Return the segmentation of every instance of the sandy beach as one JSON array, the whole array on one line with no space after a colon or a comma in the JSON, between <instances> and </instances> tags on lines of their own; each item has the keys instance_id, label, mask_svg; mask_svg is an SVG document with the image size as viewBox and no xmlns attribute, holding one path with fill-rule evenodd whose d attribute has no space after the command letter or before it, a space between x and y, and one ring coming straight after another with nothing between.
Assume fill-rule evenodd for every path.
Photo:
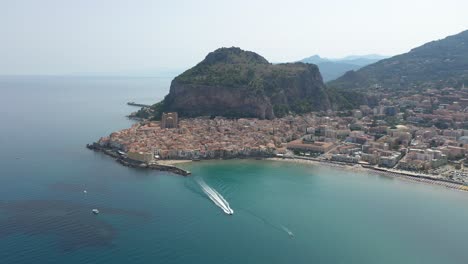
<instances>
[{"instance_id":1,"label":"sandy beach","mask_svg":"<svg viewBox=\"0 0 468 264\"><path fill-rule=\"evenodd\" d=\"M161 165L171 166L171 165L173 166L178 164L192 162L192 160L158 160L157 163Z\"/></svg>"},{"instance_id":2,"label":"sandy beach","mask_svg":"<svg viewBox=\"0 0 468 264\"><path fill-rule=\"evenodd\" d=\"M440 179L434 178L429 175L420 175L410 172L406 172L390 169L385 169L381 168L377 169L369 168L365 168L358 164L352 165L333 163L325 161L321 161L305 159L289 158L269 158L265 160L288 162L315 165L326 166L358 172L363 172L385 176L396 178L413 182L417 182L429 184L442 186L448 188L463 191L468 191L468 186L459 183L444 181Z\"/></svg>"}]
</instances>

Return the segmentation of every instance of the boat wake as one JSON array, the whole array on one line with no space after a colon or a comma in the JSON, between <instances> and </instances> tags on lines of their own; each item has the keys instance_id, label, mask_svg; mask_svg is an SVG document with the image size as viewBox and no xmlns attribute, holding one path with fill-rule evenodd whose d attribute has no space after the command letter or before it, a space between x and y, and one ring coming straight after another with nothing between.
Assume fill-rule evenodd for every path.
<instances>
[{"instance_id":1,"label":"boat wake","mask_svg":"<svg viewBox=\"0 0 468 264\"><path fill-rule=\"evenodd\" d=\"M285 231L289 236L294 237L294 233L284 226L282 226L280 227L284 230L282 231Z\"/></svg>"},{"instance_id":2,"label":"boat wake","mask_svg":"<svg viewBox=\"0 0 468 264\"><path fill-rule=\"evenodd\" d=\"M257 214L245 208L239 208L243 211L244 211L254 217L265 223L265 224L270 226L280 232L284 232L288 234L291 238L294 238L294 233L286 227L285 226L280 224L276 224Z\"/></svg>"},{"instance_id":3,"label":"boat wake","mask_svg":"<svg viewBox=\"0 0 468 264\"><path fill-rule=\"evenodd\" d=\"M203 180L198 178L196 181L200 186L203 191L213 203L219 207L227 214L232 215L234 212L227 201L224 198L224 197L215 190L206 184Z\"/></svg>"}]
</instances>

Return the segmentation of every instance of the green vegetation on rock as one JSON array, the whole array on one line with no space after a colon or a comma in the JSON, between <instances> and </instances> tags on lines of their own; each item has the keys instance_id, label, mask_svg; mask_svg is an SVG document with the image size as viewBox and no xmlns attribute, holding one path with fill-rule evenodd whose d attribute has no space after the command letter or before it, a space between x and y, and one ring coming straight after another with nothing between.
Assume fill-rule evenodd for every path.
<instances>
[{"instance_id":1,"label":"green vegetation on rock","mask_svg":"<svg viewBox=\"0 0 468 264\"><path fill-rule=\"evenodd\" d=\"M286 115L290 113L303 113L330 109L331 105L326 88L316 65L300 63L272 64L258 54L248 51L244 51L239 48L222 48L208 54L205 59L194 67L186 71L174 79L171 84L170 92L163 101L152 106L153 115L156 119L165 111L176 111L183 117L210 116L216 115L228 117L247 117L270 118Z\"/></svg>"},{"instance_id":2,"label":"green vegetation on rock","mask_svg":"<svg viewBox=\"0 0 468 264\"><path fill-rule=\"evenodd\" d=\"M468 31L464 31L456 35L450 36L444 39L427 43L419 47L412 49L410 52L392 57L364 67L357 71L351 71L334 81L328 83L329 87L348 90L351 89L365 92L389 89L393 90L404 89L404 90L411 89L415 90L427 88L460 87L464 83L468 84Z\"/></svg>"}]
</instances>

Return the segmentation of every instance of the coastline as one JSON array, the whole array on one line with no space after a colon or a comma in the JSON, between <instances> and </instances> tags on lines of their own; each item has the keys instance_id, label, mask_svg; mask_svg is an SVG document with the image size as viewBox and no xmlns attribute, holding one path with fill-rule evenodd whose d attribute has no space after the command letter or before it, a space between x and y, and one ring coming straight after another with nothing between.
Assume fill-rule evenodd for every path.
<instances>
[{"instance_id":1,"label":"coastline","mask_svg":"<svg viewBox=\"0 0 468 264\"><path fill-rule=\"evenodd\" d=\"M464 192L468 191L468 186L455 182L434 178L428 175L414 174L410 172L406 172L394 170L390 169L380 168L369 166L364 167L359 164L355 164L353 165L344 163L332 162L321 160L306 159L296 158L278 158L267 158L264 160L287 162L299 163L303 164L314 165L327 166L351 171L360 172L365 172L409 181L414 182L436 185L455 190L464 191Z\"/></svg>"},{"instance_id":2,"label":"coastline","mask_svg":"<svg viewBox=\"0 0 468 264\"><path fill-rule=\"evenodd\" d=\"M191 162L187 160L166 160L166 162L152 162L148 163L131 159L123 155L119 154L116 150L100 146L99 144L94 143L92 144L87 144L86 147L91 150L102 153L111 157L116 161L122 165L128 167L134 168L149 169L161 171L165 171L180 175L185 176L191 175L191 172L175 166L175 164L186 162Z\"/></svg>"},{"instance_id":3,"label":"coastline","mask_svg":"<svg viewBox=\"0 0 468 264\"><path fill-rule=\"evenodd\" d=\"M190 163L194 161L190 160L158 160L157 163L161 165L172 166L174 166L178 164L185 163Z\"/></svg>"},{"instance_id":4,"label":"coastline","mask_svg":"<svg viewBox=\"0 0 468 264\"><path fill-rule=\"evenodd\" d=\"M242 157L244 158L254 160L259 160L259 159L272 161L289 162L321 166L326 166L358 172L365 172L415 182L437 185L455 190L464 191L468 191L468 186L457 182L440 179L428 175L415 173L408 171L404 171L359 164L353 164L341 162L315 159L313 158L287 157L253 157ZM159 160L156 162L147 163L130 159L127 157L120 155L116 150L104 147L96 143L91 144L87 144L86 147L91 150L105 154L112 157L119 163L125 166L135 168L149 169L172 172L172 173L184 176L191 175L191 172L175 166L178 164L194 162L191 160L183 159L179 160L175 159ZM207 159L210 160L218 160L216 159Z\"/></svg>"},{"instance_id":5,"label":"coastline","mask_svg":"<svg viewBox=\"0 0 468 264\"><path fill-rule=\"evenodd\" d=\"M326 166L357 172L364 172L415 182L441 186L449 189L463 191L468 191L468 186L459 183L436 178L426 175L403 171L362 165L360 164L352 164L340 162L314 159L313 158L285 157L261 157L262 160L299 163L304 164L322 166ZM193 162L193 160L177 160L173 159L163 160L159 160L153 163L146 163L130 159L121 155L113 149L105 148L95 143L86 145L88 149L105 154L112 157L119 163L128 167L149 169L172 172L172 173L184 176L191 175L191 172L180 168L175 165L179 164ZM260 157L249 157L246 159L258 160Z\"/></svg>"}]
</instances>

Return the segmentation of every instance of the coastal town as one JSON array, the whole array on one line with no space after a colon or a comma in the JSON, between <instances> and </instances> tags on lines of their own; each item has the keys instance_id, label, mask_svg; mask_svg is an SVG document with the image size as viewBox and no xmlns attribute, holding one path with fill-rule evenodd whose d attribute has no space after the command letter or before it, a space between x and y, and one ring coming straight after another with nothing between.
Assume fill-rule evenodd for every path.
<instances>
[{"instance_id":1,"label":"coastal town","mask_svg":"<svg viewBox=\"0 0 468 264\"><path fill-rule=\"evenodd\" d=\"M381 93L381 98L375 106L363 105L357 109L349 111L331 111L289 116L268 120L242 118L238 119L228 119L221 117L206 117L179 119L177 113L165 113L160 121L144 120L136 123L130 128L115 132L106 137L101 138L96 144L103 148L112 149L129 159L149 164L161 162L165 160L193 160L243 158L299 158L341 164L359 165L410 173L417 173L438 179L464 184L468 182L468 173L463 170L468 161L465 157L468 149L468 89L463 87L461 89L447 88L439 90L429 89L418 94L406 95Z\"/></svg>"}]
</instances>

